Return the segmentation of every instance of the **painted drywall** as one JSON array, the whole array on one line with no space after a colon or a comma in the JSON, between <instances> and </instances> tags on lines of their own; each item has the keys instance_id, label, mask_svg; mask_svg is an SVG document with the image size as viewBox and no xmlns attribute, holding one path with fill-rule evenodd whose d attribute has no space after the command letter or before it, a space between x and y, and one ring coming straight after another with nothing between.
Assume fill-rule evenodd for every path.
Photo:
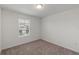
<instances>
[{"instance_id":1,"label":"painted drywall","mask_svg":"<svg viewBox=\"0 0 79 59\"><path fill-rule=\"evenodd\" d=\"M34 40L40 39L40 19L35 17L26 15L16 12L10 10L4 9L2 9L2 13L3 23L2 22L3 26L2 25L3 29L3 36L2 45L2 49L4 49L16 46L22 44L30 42ZM31 21L30 28L30 35L29 36L21 37L18 36L18 18L22 18L29 19Z\"/></svg>"},{"instance_id":2,"label":"painted drywall","mask_svg":"<svg viewBox=\"0 0 79 59\"><path fill-rule=\"evenodd\" d=\"M69 10L53 15L51 15L43 19L42 20L42 39L46 40L50 42L64 47L70 49L74 51L79 52L79 9L77 8L78 9Z\"/></svg>"},{"instance_id":3,"label":"painted drywall","mask_svg":"<svg viewBox=\"0 0 79 59\"><path fill-rule=\"evenodd\" d=\"M1 53L1 38L2 40L1 33L2 35L1 30L1 7L0 10L0 55Z\"/></svg>"}]
</instances>

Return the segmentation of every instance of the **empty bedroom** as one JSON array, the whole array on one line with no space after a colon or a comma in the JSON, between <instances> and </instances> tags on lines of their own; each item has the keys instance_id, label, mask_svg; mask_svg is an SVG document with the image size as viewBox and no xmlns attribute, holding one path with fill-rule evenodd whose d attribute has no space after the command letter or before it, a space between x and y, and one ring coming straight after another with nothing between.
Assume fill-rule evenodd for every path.
<instances>
[{"instance_id":1,"label":"empty bedroom","mask_svg":"<svg viewBox=\"0 0 79 59\"><path fill-rule=\"evenodd\" d=\"M79 55L79 4L0 4L0 54L3 55Z\"/></svg>"}]
</instances>

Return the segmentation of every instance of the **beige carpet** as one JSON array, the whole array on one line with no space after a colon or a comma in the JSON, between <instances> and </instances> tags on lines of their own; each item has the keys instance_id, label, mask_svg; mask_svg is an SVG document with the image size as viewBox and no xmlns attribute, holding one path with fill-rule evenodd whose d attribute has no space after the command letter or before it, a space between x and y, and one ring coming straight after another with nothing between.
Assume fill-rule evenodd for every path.
<instances>
[{"instance_id":1,"label":"beige carpet","mask_svg":"<svg viewBox=\"0 0 79 59\"><path fill-rule=\"evenodd\" d=\"M76 55L79 54L68 49L66 49L62 47L58 46L54 44L52 44L43 40L38 40L25 44L18 46L7 49L2 51L2 54L5 55Z\"/></svg>"}]
</instances>

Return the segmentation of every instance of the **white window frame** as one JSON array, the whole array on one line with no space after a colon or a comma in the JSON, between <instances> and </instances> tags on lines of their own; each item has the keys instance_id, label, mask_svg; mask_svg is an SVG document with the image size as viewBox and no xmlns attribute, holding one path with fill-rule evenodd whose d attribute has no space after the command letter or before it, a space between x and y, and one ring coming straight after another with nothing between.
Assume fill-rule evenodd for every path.
<instances>
[{"instance_id":1,"label":"white window frame","mask_svg":"<svg viewBox=\"0 0 79 59\"><path fill-rule=\"evenodd\" d=\"M19 27L19 37L23 37L31 35L30 34L30 20L28 19L20 18L18 19Z\"/></svg>"}]
</instances>

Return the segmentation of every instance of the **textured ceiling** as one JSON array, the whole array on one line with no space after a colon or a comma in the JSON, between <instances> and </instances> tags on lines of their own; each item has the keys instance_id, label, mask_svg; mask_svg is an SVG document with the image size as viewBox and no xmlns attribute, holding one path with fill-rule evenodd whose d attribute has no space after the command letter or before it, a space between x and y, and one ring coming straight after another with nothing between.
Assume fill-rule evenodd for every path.
<instances>
[{"instance_id":1,"label":"textured ceiling","mask_svg":"<svg viewBox=\"0 0 79 59\"><path fill-rule=\"evenodd\" d=\"M75 8L79 8L79 5L75 4L45 4L43 9L39 9L35 8L35 5L33 4L3 4L1 5L0 6L0 7L7 8L18 12L30 15L40 17L42 18L50 15L53 14L65 11L66 10L74 9Z\"/></svg>"}]
</instances>

